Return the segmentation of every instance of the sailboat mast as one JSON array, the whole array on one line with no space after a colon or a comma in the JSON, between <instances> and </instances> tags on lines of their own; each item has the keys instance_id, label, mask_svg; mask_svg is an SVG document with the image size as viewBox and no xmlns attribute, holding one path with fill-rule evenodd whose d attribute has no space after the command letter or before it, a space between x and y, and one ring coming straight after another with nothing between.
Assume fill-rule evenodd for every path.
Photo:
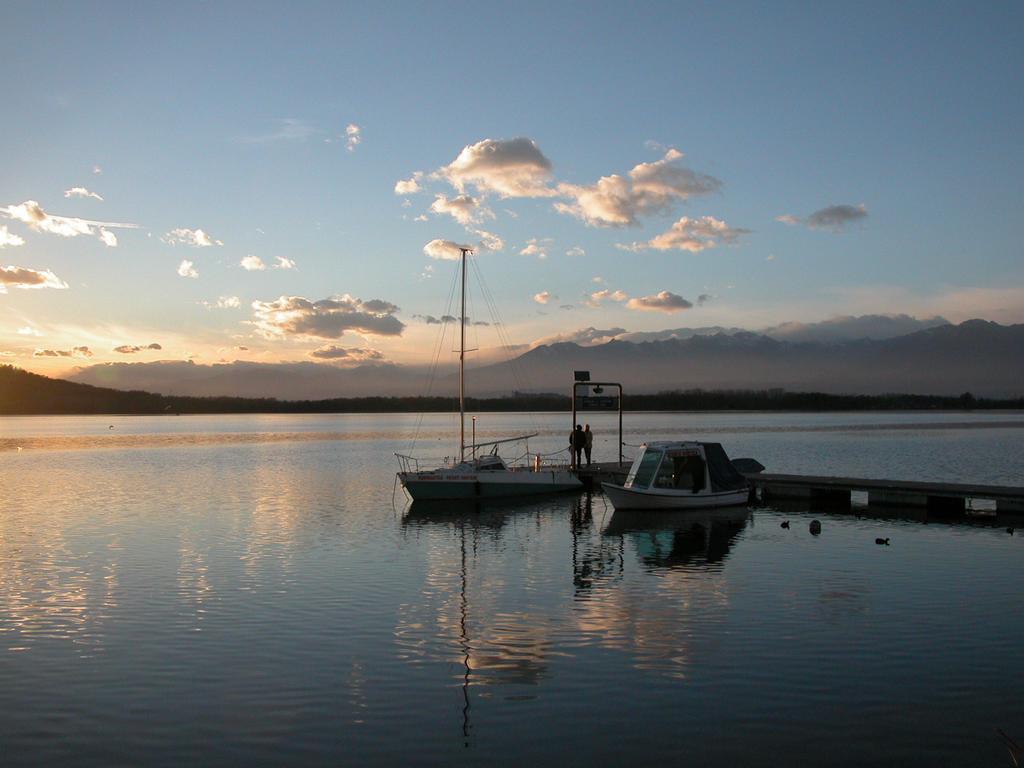
<instances>
[{"instance_id":1,"label":"sailboat mast","mask_svg":"<svg viewBox=\"0 0 1024 768\"><path fill-rule=\"evenodd\" d=\"M459 392L460 414L460 462L465 460L465 391L464 368L465 346L466 310L466 264L467 254L471 253L471 249L462 247L461 252L461 302L460 325L460 387Z\"/></svg>"}]
</instances>

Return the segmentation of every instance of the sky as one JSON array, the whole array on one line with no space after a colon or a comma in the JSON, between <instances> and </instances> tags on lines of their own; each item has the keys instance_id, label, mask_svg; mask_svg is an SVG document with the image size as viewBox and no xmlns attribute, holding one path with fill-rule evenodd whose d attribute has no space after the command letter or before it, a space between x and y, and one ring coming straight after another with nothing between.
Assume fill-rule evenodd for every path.
<instances>
[{"instance_id":1,"label":"sky","mask_svg":"<svg viewBox=\"0 0 1024 768\"><path fill-rule=\"evenodd\" d=\"M474 287L468 310L475 344L497 317L513 345L578 336L586 328L644 331L709 326L760 328L871 313L1024 323L1024 268L1019 233L1024 195L1024 7L1019 3L364 3L89 3L9 4L0 33L0 63L6 85L0 108L0 361L55 376L98 363L168 360L357 363L430 361L441 317L459 312L449 301L459 245L471 245L488 293Z\"/></svg>"}]
</instances>

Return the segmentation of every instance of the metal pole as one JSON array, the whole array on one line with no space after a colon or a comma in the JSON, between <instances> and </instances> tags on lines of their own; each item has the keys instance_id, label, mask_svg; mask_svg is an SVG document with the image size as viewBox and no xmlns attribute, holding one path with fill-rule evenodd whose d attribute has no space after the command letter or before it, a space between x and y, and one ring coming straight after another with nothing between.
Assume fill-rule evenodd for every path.
<instances>
[{"instance_id":1,"label":"metal pole","mask_svg":"<svg viewBox=\"0 0 1024 768\"><path fill-rule=\"evenodd\" d=\"M472 416L472 457L475 461L476 455L476 443L475 438L476 416Z\"/></svg>"},{"instance_id":2,"label":"metal pole","mask_svg":"<svg viewBox=\"0 0 1024 768\"><path fill-rule=\"evenodd\" d=\"M622 386L618 384L619 394L618 402L619 406L618 410L619 422L619 465L621 468L623 461L623 399Z\"/></svg>"},{"instance_id":3,"label":"metal pole","mask_svg":"<svg viewBox=\"0 0 1024 768\"><path fill-rule=\"evenodd\" d=\"M571 468L576 469L575 452L575 448L572 441L573 441L575 435L576 415L576 406L577 384L575 381L572 387L572 419L570 435L570 464Z\"/></svg>"},{"instance_id":4,"label":"metal pole","mask_svg":"<svg viewBox=\"0 0 1024 768\"><path fill-rule=\"evenodd\" d=\"M464 397L465 393L464 370L466 310L466 259L469 248L461 248L462 257L461 262L461 302L460 325L460 387L459 392L460 414L460 462L464 461L465 457L464 425L465 407Z\"/></svg>"}]
</instances>

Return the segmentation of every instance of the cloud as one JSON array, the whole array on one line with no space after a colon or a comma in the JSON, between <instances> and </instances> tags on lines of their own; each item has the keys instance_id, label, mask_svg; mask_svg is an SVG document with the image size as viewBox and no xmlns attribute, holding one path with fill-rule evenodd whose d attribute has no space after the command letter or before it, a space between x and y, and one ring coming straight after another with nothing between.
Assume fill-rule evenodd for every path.
<instances>
[{"instance_id":1,"label":"cloud","mask_svg":"<svg viewBox=\"0 0 1024 768\"><path fill-rule=\"evenodd\" d=\"M252 255L247 255L241 259L240 266L247 271L261 271L267 268L265 263L258 256Z\"/></svg>"},{"instance_id":2,"label":"cloud","mask_svg":"<svg viewBox=\"0 0 1024 768\"><path fill-rule=\"evenodd\" d=\"M619 249L636 252L644 249L667 250L683 250L695 253L722 244L734 244L740 235L748 233L749 230L729 227L725 222L710 216L691 218L684 216L672 225L671 229L645 242L635 242L631 244L615 244Z\"/></svg>"},{"instance_id":3,"label":"cloud","mask_svg":"<svg viewBox=\"0 0 1024 768\"><path fill-rule=\"evenodd\" d=\"M592 327L587 327L568 332L543 337L532 342L529 346L534 347L566 342L578 344L582 346L593 346L606 343L620 334L627 332L622 328L599 329Z\"/></svg>"},{"instance_id":4,"label":"cloud","mask_svg":"<svg viewBox=\"0 0 1024 768\"><path fill-rule=\"evenodd\" d=\"M538 293L533 296L533 300L537 303L543 305L548 304L552 296L549 291L544 290Z\"/></svg>"},{"instance_id":5,"label":"cloud","mask_svg":"<svg viewBox=\"0 0 1024 768\"><path fill-rule=\"evenodd\" d=\"M566 256L573 257L580 257L585 255L585 250L579 246L575 246L570 248L565 252Z\"/></svg>"},{"instance_id":6,"label":"cloud","mask_svg":"<svg viewBox=\"0 0 1024 768\"><path fill-rule=\"evenodd\" d=\"M115 247L119 244L116 235L112 232L101 227L97 235L103 243L108 247Z\"/></svg>"},{"instance_id":7,"label":"cloud","mask_svg":"<svg viewBox=\"0 0 1024 768\"><path fill-rule=\"evenodd\" d=\"M617 227L635 225L639 216L664 212L674 203L697 195L708 194L721 189L721 181L711 176L699 173L678 164L684 154L671 148L660 161L636 165L626 177L616 174L602 177L593 185L558 184L558 192L573 201L569 203L555 202L555 210L583 220L588 226Z\"/></svg>"},{"instance_id":8,"label":"cloud","mask_svg":"<svg viewBox=\"0 0 1024 768\"><path fill-rule=\"evenodd\" d=\"M98 194L83 187L73 187L64 191L64 197L67 198L76 197L91 198L102 202L103 198Z\"/></svg>"},{"instance_id":9,"label":"cloud","mask_svg":"<svg viewBox=\"0 0 1024 768\"><path fill-rule=\"evenodd\" d=\"M298 336L331 339L341 338L347 330L370 335L399 336L406 326L393 315L400 308L389 302L378 299L364 301L346 294L314 302L299 296L282 296L271 302L253 301L254 319L251 324L267 338L278 338L286 336Z\"/></svg>"},{"instance_id":10,"label":"cloud","mask_svg":"<svg viewBox=\"0 0 1024 768\"><path fill-rule=\"evenodd\" d=\"M868 214L865 204L854 205L844 204L839 204L826 207L812 213L804 219L788 214L777 216L776 221L792 226L802 224L811 229L827 230L837 233L842 232L849 224L866 219Z\"/></svg>"},{"instance_id":11,"label":"cloud","mask_svg":"<svg viewBox=\"0 0 1024 768\"><path fill-rule=\"evenodd\" d=\"M405 195L414 194L420 192L422 188L420 183L424 175L422 171L415 171L410 179L400 180L395 184L394 191L395 195Z\"/></svg>"},{"instance_id":12,"label":"cloud","mask_svg":"<svg viewBox=\"0 0 1024 768\"><path fill-rule=\"evenodd\" d=\"M461 259L463 247L471 250L472 246L459 244L452 241L439 239L435 239L427 243L423 248L424 254L431 258L441 260L457 260Z\"/></svg>"},{"instance_id":13,"label":"cloud","mask_svg":"<svg viewBox=\"0 0 1024 768\"><path fill-rule=\"evenodd\" d=\"M160 239L164 242L171 245L181 244L193 247L210 247L214 245L222 246L223 242L213 238L202 229L197 229L193 230L185 228L178 228L168 232Z\"/></svg>"},{"instance_id":14,"label":"cloud","mask_svg":"<svg viewBox=\"0 0 1024 768\"><path fill-rule=\"evenodd\" d=\"M484 230L470 230L481 239L479 243L481 249L495 252L504 250L505 244L503 240L500 236Z\"/></svg>"},{"instance_id":15,"label":"cloud","mask_svg":"<svg viewBox=\"0 0 1024 768\"><path fill-rule=\"evenodd\" d=\"M624 292L620 290L603 289L592 293L584 300L584 304L592 308L599 308L604 300L612 300L618 302L624 302L629 299L628 295Z\"/></svg>"},{"instance_id":16,"label":"cloud","mask_svg":"<svg viewBox=\"0 0 1024 768\"><path fill-rule=\"evenodd\" d=\"M421 317L427 325L436 324L440 324L453 322L457 322L459 318L449 315L444 315L439 318L431 315L419 316L417 315L413 317Z\"/></svg>"},{"instance_id":17,"label":"cloud","mask_svg":"<svg viewBox=\"0 0 1024 768\"><path fill-rule=\"evenodd\" d=\"M215 306L222 309L227 308L238 308L242 305L238 296L222 296L217 299Z\"/></svg>"},{"instance_id":18,"label":"cloud","mask_svg":"<svg viewBox=\"0 0 1024 768\"><path fill-rule=\"evenodd\" d=\"M657 311L672 313L693 307L692 303L680 296L668 291L662 291L655 295L635 298L629 300L626 306L634 310Z\"/></svg>"},{"instance_id":19,"label":"cloud","mask_svg":"<svg viewBox=\"0 0 1024 768\"><path fill-rule=\"evenodd\" d=\"M103 169L98 165L94 165L92 169L92 173L96 175L100 175L103 173Z\"/></svg>"},{"instance_id":20,"label":"cloud","mask_svg":"<svg viewBox=\"0 0 1024 768\"><path fill-rule=\"evenodd\" d=\"M136 229L138 225L128 223L104 222L47 214L36 201L28 200L20 204L0 208L0 213L7 217L24 223L36 231L67 237L76 237L80 235L95 235L100 237L109 246L109 235L105 231L113 228ZM116 237L113 242L116 246Z\"/></svg>"},{"instance_id":21,"label":"cloud","mask_svg":"<svg viewBox=\"0 0 1024 768\"><path fill-rule=\"evenodd\" d=\"M194 268L194 263L191 261L186 259L181 262L177 270L177 274L182 277L191 278L198 278L198 273Z\"/></svg>"},{"instance_id":22,"label":"cloud","mask_svg":"<svg viewBox=\"0 0 1024 768\"><path fill-rule=\"evenodd\" d=\"M33 353L33 357L73 357L90 358L94 355L88 346L76 346L69 350L36 349Z\"/></svg>"},{"instance_id":23,"label":"cloud","mask_svg":"<svg viewBox=\"0 0 1024 768\"><path fill-rule=\"evenodd\" d=\"M552 165L533 140L523 137L506 140L486 139L463 148L454 161L438 170L433 176L445 179L461 193L470 184L483 193L492 192L502 197L544 197L556 194L549 186Z\"/></svg>"},{"instance_id":24,"label":"cloud","mask_svg":"<svg viewBox=\"0 0 1024 768\"><path fill-rule=\"evenodd\" d=\"M326 345L311 351L309 355L314 358L328 360L343 360L347 362L362 362L370 360L379 360L384 359L383 353L375 349L363 348L345 348L335 345Z\"/></svg>"},{"instance_id":25,"label":"cloud","mask_svg":"<svg viewBox=\"0 0 1024 768\"><path fill-rule=\"evenodd\" d=\"M289 270L296 269L296 263L294 260L284 257L279 256L275 257L277 263L273 265L273 269L280 269Z\"/></svg>"},{"instance_id":26,"label":"cloud","mask_svg":"<svg viewBox=\"0 0 1024 768\"><path fill-rule=\"evenodd\" d=\"M52 272L48 270L37 271L29 268L11 265L13 266L0 266L0 293L7 293L7 286L12 286L22 289L41 289L45 288L62 289L68 289L68 284L59 278Z\"/></svg>"},{"instance_id":27,"label":"cloud","mask_svg":"<svg viewBox=\"0 0 1024 768\"><path fill-rule=\"evenodd\" d=\"M282 141L303 141L314 135L321 133L319 129L300 119L294 118L284 118L273 121L277 128L268 133L256 136L244 137L240 140L246 143L258 144Z\"/></svg>"},{"instance_id":28,"label":"cloud","mask_svg":"<svg viewBox=\"0 0 1024 768\"><path fill-rule=\"evenodd\" d=\"M832 343L864 339L888 339L947 324L948 320L940 316L918 318L905 314L873 314L859 316L845 315L832 317L823 321L806 323L793 321L780 324L760 331L763 334L782 341Z\"/></svg>"},{"instance_id":29,"label":"cloud","mask_svg":"<svg viewBox=\"0 0 1024 768\"><path fill-rule=\"evenodd\" d=\"M158 343L153 343L144 346L132 345L122 345L114 348L112 351L123 354L132 354L148 350L161 350L163 346Z\"/></svg>"},{"instance_id":30,"label":"cloud","mask_svg":"<svg viewBox=\"0 0 1024 768\"><path fill-rule=\"evenodd\" d=\"M346 126L346 149L350 152L354 152L356 147L362 142L361 127L353 123L351 123Z\"/></svg>"},{"instance_id":31,"label":"cloud","mask_svg":"<svg viewBox=\"0 0 1024 768\"><path fill-rule=\"evenodd\" d=\"M429 219L425 214L421 214L414 217L413 221L416 222L425 222L429 221Z\"/></svg>"},{"instance_id":32,"label":"cloud","mask_svg":"<svg viewBox=\"0 0 1024 768\"><path fill-rule=\"evenodd\" d=\"M477 223L486 218L494 219L494 213L484 205L481 198L475 198L467 194L462 194L450 199L443 194L437 194L429 209L436 214L446 214L451 216L462 225L467 227Z\"/></svg>"},{"instance_id":33,"label":"cloud","mask_svg":"<svg viewBox=\"0 0 1024 768\"><path fill-rule=\"evenodd\" d=\"M17 334L20 335L25 336L42 337L44 334L33 327L29 326L25 326L17 329Z\"/></svg>"},{"instance_id":34,"label":"cloud","mask_svg":"<svg viewBox=\"0 0 1024 768\"><path fill-rule=\"evenodd\" d=\"M526 247L519 251L520 255L529 256L535 256L539 259L546 259L548 255L547 252L547 244L551 242L549 238L539 240L536 238L532 238L527 241Z\"/></svg>"},{"instance_id":35,"label":"cloud","mask_svg":"<svg viewBox=\"0 0 1024 768\"><path fill-rule=\"evenodd\" d=\"M713 298L710 294L700 294L697 298L696 302L698 306L702 306Z\"/></svg>"},{"instance_id":36,"label":"cloud","mask_svg":"<svg viewBox=\"0 0 1024 768\"><path fill-rule=\"evenodd\" d=\"M25 242L23 238L15 234L10 233L7 226L5 225L0 226L0 248L14 246L14 247L23 245Z\"/></svg>"}]
</instances>

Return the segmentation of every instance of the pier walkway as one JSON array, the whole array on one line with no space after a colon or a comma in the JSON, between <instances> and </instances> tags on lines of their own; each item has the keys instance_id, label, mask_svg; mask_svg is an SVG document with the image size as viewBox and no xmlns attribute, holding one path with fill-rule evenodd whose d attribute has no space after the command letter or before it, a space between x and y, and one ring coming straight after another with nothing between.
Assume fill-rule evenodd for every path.
<instances>
[{"instance_id":1,"label":"pier walkway","mask_svg":"<svg viewBox=\"0 0 1024 768\"><path fill-rule=\"evenodd\" d=\"M869 505L922 507L937 512L955 513L965 511L967 499L995 501L997 512L1024 513L1024 487L971 484L909 481L762 473L750 473L745 476L763 500L774 499L805 499L828 503L849 503L851 491L867 492Z\"/></svg>"}]
</instances>

